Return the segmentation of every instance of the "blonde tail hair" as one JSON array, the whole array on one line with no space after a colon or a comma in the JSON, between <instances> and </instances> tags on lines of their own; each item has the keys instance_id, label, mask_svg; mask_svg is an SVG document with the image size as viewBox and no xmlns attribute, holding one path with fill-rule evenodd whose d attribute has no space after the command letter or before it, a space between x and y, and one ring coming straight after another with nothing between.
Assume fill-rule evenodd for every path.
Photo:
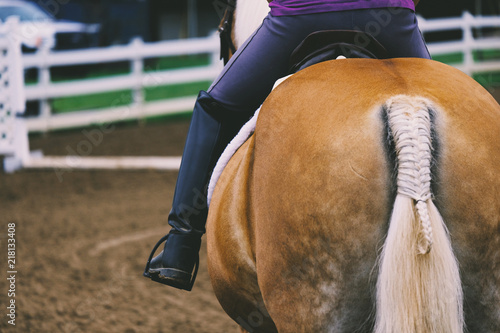
<instances>
[{"instance_id":1,"label":"blonde tail hair","mask_svg":"<svg viewBox=\"0 0 500 333\"><path fill-rule=\"evenodd\" d=\"M386 240L381 254L379 272L377 283L377 296L375 333L462 333L464 324L462 303L463 297L457 261L453 253L447 229L441 216L432 200L431 187L431 166L432 154L431 123L430 111L433 104L425 98L402 96L392 97L385 105L389 127L396 149L398 167L397 192Z\"/></svg>"}]
</instances>

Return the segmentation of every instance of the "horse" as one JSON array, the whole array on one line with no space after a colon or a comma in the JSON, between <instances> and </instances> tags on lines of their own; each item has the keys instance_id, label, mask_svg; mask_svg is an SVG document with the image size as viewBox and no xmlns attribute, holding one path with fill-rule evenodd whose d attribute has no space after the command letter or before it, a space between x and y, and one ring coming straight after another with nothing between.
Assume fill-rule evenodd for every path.
<instances>
[{"instance_id":1,"label":"horse","mask_svg":"<svg viewBox=\"0 0 500 333\"><path fill-rule=\"evenodd\" d=\"M223 309L246 332L356 332L395 333L460 332L489 333L500 332L500 106L484 88L459 70L433 60L403 58L399 59L346 59L323 62L301 70L278 85L261 106L254 132L229 161L217 182L211 199L207 224L208 267L214 291Z\"/></svg>"}]
</instances>

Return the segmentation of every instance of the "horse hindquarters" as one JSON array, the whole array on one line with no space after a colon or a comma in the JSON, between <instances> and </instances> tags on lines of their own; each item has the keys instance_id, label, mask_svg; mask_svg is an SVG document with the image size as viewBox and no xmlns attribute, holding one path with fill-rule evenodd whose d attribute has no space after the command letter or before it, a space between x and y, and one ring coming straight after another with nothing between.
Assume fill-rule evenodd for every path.
<instances>
[{"instance_id":1,"label":"horse hindquarters","mask_svg":"<svg viewBox=\"0 0 500 333\"><path fill-rule=\"evenodd\" d=\"M280 84L263 105L257 126L253 175L252 205L254 213L258 281L268 310L280 332L371 332L373 327L374 279L372 272L389 215L392 197L389 167L383 145L384 129L380 109L369 99L347 98L348 92L326 93L334 90L330 76L325 77L324 85L304 80L305 76L317 78L322 75L307 75L308 68Z\"/></svg>"},{"instance_id":2,"label":"horse hindquarters","mask_svg":"<svg viewBox=\"0 0 500 333\"><path fill-rule=\"evenodd\" d=\"M257 281L256 266L253 246L254 246L253 224L250 211L251 207L249 188L251 179L254 147L254 137L252 136L236 153L229 162L217 183L217 189L211 201L207 227L208 268L215 294L227 314L241 327L243 332L276 332L276 328L267 311L263 301Z\"/></svg>"},{"instance_id":3,"label":"horse hindquarters","mask_svg":"<svg viewBox=\"0 0 500 333\"><path fill-rule=\"evenodd\" d=\"M374 325L375 293L377 257L385 238L395 197L394 169L386 147L387 135L383 118L383 105L395 95L421 96L436 107L435 131L439 144L434 154L437 166L432 169L434 200L451 234L451 244L459 264L464 296L465 325L471 333L500 333L500 192L500 107L483 89L461 72L433 61L414 59L398 59L382 61L353 59L318 64L296 74L276 88L263 105L254 136L244 149L239 150L219 181L210 208L208 234L210 271L218 298L231 317L250 332L274 332L277 327L280 332L343 332L372 333ZM441 221L431 225L432 231L434 243L429 255L419 255L415 247L420 236L420 221L414 221L415 232L405 251L418 258L442 253L441 246L448 247L450 243ZM445 279L455 282L455 287L442 287L451 296L450 311L441 309L435 313L455 313L455 327L460 326L456 271L452 268ZM415 273L418 287L439 286L440 272L427 280ZM428 210L431 222L437 214L431 203L420 197L417 210ZM415 219L413 199L405 199L410 220ZM397 294L390 310L402 305ZM449 254L443 265L449 268L453 258ZM437 318L432 312L423 327ZM390 278L398 278L393 269L387 269ZM420 242L424 253L427 243ZM426 264L425 258L414 265ZM438 230L445 238L439 239Z\"/></svg>"}]
</instances>

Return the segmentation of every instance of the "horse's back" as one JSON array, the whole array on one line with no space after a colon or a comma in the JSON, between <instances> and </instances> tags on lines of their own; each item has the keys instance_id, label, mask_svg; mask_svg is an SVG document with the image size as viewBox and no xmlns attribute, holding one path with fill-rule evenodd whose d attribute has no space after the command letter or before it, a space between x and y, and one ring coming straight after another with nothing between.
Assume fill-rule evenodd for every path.
<instances>
[{"instance_id":1,"label":"horse's back","mask_svg":"<svg viewBox=\"0 0 500 333\"><path fill-rule=\"evenodd\" d=\"M383 108L386 101L396 95L421 96L435 104L435 160L433 190L438 206L451 233L452 243L461 266L466 300L480 308L479 312L466 309L466 318L478 332L493 332L499 322L499 285L498 258L499 254L500 184L500 111L497 103L471 79L450 67L430 61L415 59L378 60L353 59L327 62L303 70L284 82L271 94L262 107L254 136L233 158L216 188L209 217L210 266L216 292L226 310L257 331L274 330L267 311L280 331L369 332L373 329L377 257L385 236L395 194L395 170ZM479 303L486 296L490 303Z\"/></svg>"}]
</instances>

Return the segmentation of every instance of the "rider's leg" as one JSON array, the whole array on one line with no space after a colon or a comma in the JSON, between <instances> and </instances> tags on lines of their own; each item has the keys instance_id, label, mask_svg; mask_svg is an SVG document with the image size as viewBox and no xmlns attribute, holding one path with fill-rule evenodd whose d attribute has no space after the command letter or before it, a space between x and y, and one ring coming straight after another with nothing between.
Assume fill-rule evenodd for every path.
<instances>
[{"instance_id":1,"label":"rider's leg","mask_svg":"<svg viewBox=\"0 0 500 333\"><path fill-rule=\"evenodd\" d=\"M201 241L201 236L204 232L207 213L206 200L206 188L211 171L224 148L243 124L263 101L270 91L275 80L287 74L289 68L288 59L295 47L309 34L318 30L335 29L359 29L371 33L369 22L377 22L370 11L365 10L348 13L328 13L283 17L267 17L262 25L234 55L206 94L202 92L196 103L175 191L172 210L169 216L169 224L173 227L172 231L157 244L148 262L144 275L156 281L183 289L190 290L195 277L193 270L196 265ZM406 10L390 19L376 36L393 56L429 57L417 27L413 12ZM157 247L166 240L164 251L155 258L151 258ZM397 46L406 51L399 52Z\"/></svg>"},{"instance_id":2,"label":"rider's leg","mask_svg":"<svg viewBox=\"0 0 500 333\"><path fill-rule=\"evenodd\" d=\"M243 124L251 117L252 113L229 111L219 104L207 92L201 92L196 102L183 154L173 200L172 209L168 217L169 223L172 227L171 232L158 243L166 240L163 252L154 258L150 257L144 275L156 281L181 289L190 290L195 277L192 273L197 264L202 235L205 231L205 223L208 211L206 196L206 187L208 183L210 174L223 150ZM156 250L156 246L152 253Z\"/></svg>"},{"instance_id":3,"label":"rider's leg","mask_svg":"<svg viewBox=\"0 0 500 333\"><path fill-rule=\"evenodd\" d=\"M323 30L360 30L373 36L387 49L389 58L404 57L431 58L418 28L418 24L415 13L411 9L397 8L381 8L379 9L367 9L306 15L274 17L268 16L264 21L262 25L240 48L227 64L223 71L210 87L209 93L218 101L231 110L239 110L249 107L255 110L269 94L276 79L286 75L290 67L289 58L294 49L311 33ZM251 87L251 91L247 91L247 87Z\"/></svg>"},{"instance_id":4,"label":"rider's leg","mask_svg":"<svg viewBox=\"0 0 500 333\"><path fill-rule=\"evenodd\" d=\"M269 48L279 43L275 37L283 38L285 33L273 34L266 21L262 26L232 58L219 77L211 87L208 93L202 93L196 102L176 186L172 209L169 215L169 223L172 227L170 233L159 241L149 258L144 275L158 282L182 289L190 290L195 277L199 250L207 216L206 189L211 171L225 147L241 127L251 116L270 91L275 80L287 72L287 60L295 45L286 47L291 51L285 51L281 48L270 58L264 59L269 52ZM156 248L166 240L163 252L152 258ZM224 91L238 92L233 96L225 96ZM270 71L269 62L278 64ZM286 59L279 63L277 59ZM274 42L270 41L274 37Z\"/></svg>"}]
</instances>

